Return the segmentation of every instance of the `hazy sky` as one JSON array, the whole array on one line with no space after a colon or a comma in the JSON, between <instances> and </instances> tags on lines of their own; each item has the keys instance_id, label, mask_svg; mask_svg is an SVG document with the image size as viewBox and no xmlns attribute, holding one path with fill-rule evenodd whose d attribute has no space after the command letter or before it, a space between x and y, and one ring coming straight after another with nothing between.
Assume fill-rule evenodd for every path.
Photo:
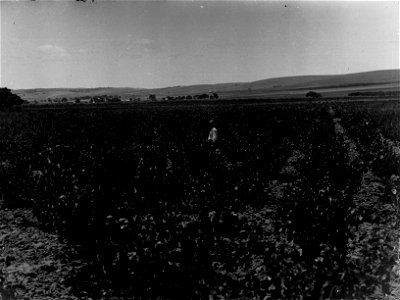
<instances>
[{"instance_id":1,"label":"hazy sky","mask_svg":"<svg viewBox=\"0 0 400 300\"><path fill-rule=\"evenodd\" d=\"M171 2L134 2L122 1L116 2L96 0L92 3L81 3L65 0L61 1L1 1L1 85L11 88L127 86L132 87L158 87L204 83L214 83L238 81L250 81L274 77L297 75L350 73L370 70L399 68L399 2L262 2L258 1L238 2L201 2L197 1Z\"/></svg>"}]
</instances>

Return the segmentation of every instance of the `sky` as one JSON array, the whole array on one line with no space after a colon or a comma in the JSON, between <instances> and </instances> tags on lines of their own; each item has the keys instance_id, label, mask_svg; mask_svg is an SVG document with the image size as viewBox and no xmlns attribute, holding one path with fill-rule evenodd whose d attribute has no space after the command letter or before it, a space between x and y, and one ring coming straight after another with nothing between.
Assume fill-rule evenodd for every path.
<instances>
[{"instance_id":1,"label":"sky","mask_svg":"<svg viewBox=\"0 0 400 300\"><path fill-rule=\"evenodd\" d=\"M197 1L165 1L145 2L97 0L85 3L67 0L59 1L1 1L1 85L14 89L41 88L61 88L126 87L149 88L207 83L244 82L285 76L355 73L364 71L399 68L399 2L348 2L326 1L322 2L266 1L205 2Z\"/></svg>"}]
</instances>

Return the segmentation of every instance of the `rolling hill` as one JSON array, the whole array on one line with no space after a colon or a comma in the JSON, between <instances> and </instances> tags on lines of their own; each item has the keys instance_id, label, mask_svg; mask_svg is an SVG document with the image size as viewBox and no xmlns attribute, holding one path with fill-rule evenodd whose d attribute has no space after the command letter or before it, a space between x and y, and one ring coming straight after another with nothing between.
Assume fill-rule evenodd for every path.
<instances>
[{"instance_id":1,"label":"rolling hill","mask_svg":"<svg viewBox=\"0 0 400 300\"><path fill-rule=\"evenodd\" d=\"M205 84L185 86L178 86L153 89L121 88L87 88L71 89L67 88L45 89L36 89L14 90L13 92L19 95L24 99L30 101L51 99L64 97L69 98L90 96L109 95L121 96L122 98L139 97L146 99L149 94L156 94L159 98L169 96L191 95L212 92L217 92L221 98L254 98L273 97L279 98L304 96L308 90L313 90L321 93L325 96L344 96L353 91L377 91L400 90L400 70L396 69L394 70L384 70L358 73L339 75L327 75L299 76L275 78L261 80L250 82L224 83L216 84Z\"/></svg>"}]
</instances>

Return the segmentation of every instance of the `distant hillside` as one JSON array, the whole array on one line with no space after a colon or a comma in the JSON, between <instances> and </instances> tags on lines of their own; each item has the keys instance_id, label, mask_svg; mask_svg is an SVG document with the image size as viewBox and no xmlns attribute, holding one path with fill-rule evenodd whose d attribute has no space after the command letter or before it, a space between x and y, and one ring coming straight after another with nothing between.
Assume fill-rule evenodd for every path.
<instances>
[{"instance_id":1,"label":"distant hillside","mask_svg":"<svg viewBox=\"0 0 400 300\"><path fill-rule=\"evenodd\" d=\"M315 88L338 87L361 86L383 84L399 83L400 74L400 70L383 70L381 71L377 71L339 75L333 75L311 76L290 77L276 78L257 81L249 83L249 87L260 88L264 88L268 87L272 88L278 86L288 89L303 88Z\"/></svg>"},{"instance_id":2,"label":"distant hillside","mask_svg":"<svg viewBox=\"0 0 400 300\"><path fill-rule=\"evenodd\" d=\"M65 88L55 89L37 89L15 90L13 91L27 101L42 100L64 97L68 98L89 96L108 95L112 95L121 96L122 98L137 97L144 99L151 93L156 94L158 98L169 96L191 95L212 92L216 92L223 98L234 98L247 97L251 98L304 96L306 90L315 90L327 96L342 96L354 91L377 90L399 90L400 86L400 70L383 70L376 71L339 75L327 75L301 76L274 78L248 82L234 83L206 84L186 86L180 86L152 89L118 88L69 89Z\"/></svg>"},{"instance_id":3,"label":"distant hillside","mask_svg":"<svg viewBox=\"0 0 400 300\"><path fill-rule=\"evenodd\" d=\"M340 75L325 75L301 76L274 78L255 81L251 82L196 85L190 86L171 87L153 90L161 94L179 92L183 95L185 94L205 92L209 91L226 92L258 90L263 90L266 92L287 91L301 89L342 88L355 87L361 87L381 85L398 85L400 81L400 70L384 70L350 74Z\"/></svg>"},{"instance_id":4,"label":"distant hillside","mask_svg":"<svg viewBox=\"0 0 400 300\"><path fill-rule=\"evenodd\" d=\"M69 98L90 96L110 95L114 95L124 97L131 97L132 95L136 95L140 93L144 93L145 89L125 88L110 88L107 87L103 88L80 88L72 89L64 88L44 89L40 88L36 89L28 89L14 90L13 92L20 96L23 100L32 101L37 100L37 101L49 99L60 98Z\"/></svg>"}]
</instances>

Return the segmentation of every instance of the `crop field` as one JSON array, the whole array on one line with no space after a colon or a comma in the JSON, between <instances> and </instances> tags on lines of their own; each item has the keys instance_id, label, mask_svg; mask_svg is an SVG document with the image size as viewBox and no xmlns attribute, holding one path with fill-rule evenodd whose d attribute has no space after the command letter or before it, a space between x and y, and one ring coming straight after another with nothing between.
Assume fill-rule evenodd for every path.
<instances>
[{"instance_id":1,"label":"crop field","mask_svg":"<svg viewBox=\"0 0 400 300\"><path fill-rule=\"evenodd\" d=\"M399 101L377 101L271 104L248 105L240 101L227 105L153 104L104 109L39 109L16 112L0 112L0 194L6 208L31 208L43 231L52 233L76 250L65 284L78 299L370 299L396 299L400 294L398 281L399 263L400 123ZM212 143L206 139L212 126L218 129L218 140ZM23 290L21 282L7 283L10 288ZM42 291L36 291L36 299L44 299ZM9 276L3 271L3 285Z\"/></svg>"}]
</instances>

